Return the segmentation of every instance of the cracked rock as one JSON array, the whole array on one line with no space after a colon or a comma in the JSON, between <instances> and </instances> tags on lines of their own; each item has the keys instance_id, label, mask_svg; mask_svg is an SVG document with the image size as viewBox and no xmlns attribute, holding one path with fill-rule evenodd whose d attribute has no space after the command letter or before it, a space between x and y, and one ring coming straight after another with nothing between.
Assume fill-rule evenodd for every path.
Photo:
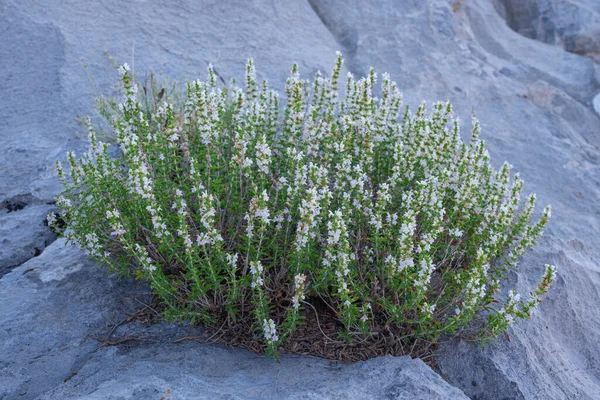
<instances>
[{"instance_id":1,"label":"cracked rock","mask_svg":"<svg viewBox=\"0 0 600 400\"><path fill-rule=\"evenodd\" d=\"M7 273L13 268L36 256L40 255L45 248L56 239L56 234L49 228L45 222L46 215L55 207L49 205L41 204L28 205L30 206L17 207L17 210L10 212L6 209L0 211L0 277Z\"/></svg>"},{"instance_id":2,"label":"cracked rock","mask_svg":"<svg viewBox=\"0 0 600 400\"><path fill-rule=\"evenodd\" d=\"M0 275L0 331L0 399L58 398L147 399L215 398L311 398L458 399L468 397L475 399L600 399L600 280L598 239L600 223L600 86L597 60L599 3L594 0L412 0L402 1L312 0L308 2L244 1L119 2L115 0L50 2L5 0L0 2L0 93L0 139L4 145L0 165L0 213ZM93 114L93 96L114 94L115 63L130 62L135 49L135 70L142 75L150 71L174 81L204 76L206 65L211 62L225 80L242 77L246 58L255 57L259 78L268 78L271 87L282 91L291 63L298 61L302 78L330 70L337 50L344 52L347 71L363 76L371 65L380 73L389 72L413 110L421 101L451 100L467 137L471 112L478 116L495 167L508 160L526 181L525 191L537 192L540 205L553 205L553 218L538 249L529 253L509 281L526 294L540 277L545 262L558 266L558 278L533 318L509 330L511 341L502 340L483 349L457 339L440 346L439 361L444 382L420 361L388 357L347 365L304 357L283 357L281 364L244 351L194 343L172 344L172 335L186 334L188 328L166 324L135 327L135 335L152 335L152 340L105 348L92 337L104 332L137 306L132 297L147 293L147 285L108 275L78 250L55 240L42 220L52 207L45 204L62 190L54 175L54 162L71 149L80 155L86 148L76 117ZM4 203L23 193L41 203Z\"/></svg>"}]
</instances>

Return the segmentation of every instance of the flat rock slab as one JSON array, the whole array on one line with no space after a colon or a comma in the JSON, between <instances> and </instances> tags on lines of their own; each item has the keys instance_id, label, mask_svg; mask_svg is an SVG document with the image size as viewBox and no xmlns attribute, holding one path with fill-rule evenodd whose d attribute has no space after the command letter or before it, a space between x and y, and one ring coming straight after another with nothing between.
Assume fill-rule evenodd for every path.
<instances>
[{"instance_id":1,"label":"flat rock slab","mask_svg":"<svg viewBox=\"0 0 600 400\"><path fill-rule=\"evenodd\" d=\"M262 356L216 346L192 344L159 344L150 346L143 346L124 352L111 348L97 353L70 381L43 395L40 399L50 400L60 398L97 400L112 399L163 399L175 400L198 399L237 399L241 400L284 399L388 399L401 400L426 399L453 400L468 399L462 391L451 386L421 361L407 357L384 357L351 364L343 364L315 358L283 356L280 363Z\"/></svg>"},{"instance_id":2,"label":"flat rock slab","mask_svg":"<svg viewBox=\"0 0 600 400\"><path fill-rule=\"evenodd\" d=\"M129 280L120 280L108 275L74 246L66 246L62 238L52 244L38 257L33 258L0 279L0 398L13 399L32 399L54 387L66 379L83 364L100 344L89 336L102 332L107 326L123 316L125 312L133 309L134 297L148 292L146 285L139 285Z\"/></svg>"}]
</instances>

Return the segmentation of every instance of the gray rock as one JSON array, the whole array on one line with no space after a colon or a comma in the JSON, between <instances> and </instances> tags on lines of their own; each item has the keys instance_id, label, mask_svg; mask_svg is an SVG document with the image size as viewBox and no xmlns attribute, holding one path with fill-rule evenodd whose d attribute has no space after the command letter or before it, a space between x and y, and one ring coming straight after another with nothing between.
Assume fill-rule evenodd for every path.
<instances>
[{"instance_id":1,"label":"gray rock","mask_svg":"<svg viewBox=\"0 0 600 400\"><path fill-rule=\"evenodd\" d=\"M65 246L65 239L59 239L46 248L40 256L33 258L0 279L0 370L0 398L13 399L31 399L49 390L68 378L83 365L100 343L87 336L100 334L107 325L120 319L126 311L135 309L133 296L147 293L146 285L137 285L127 280L118 280L99 268L74 246Z\"/></svg>"},{"instance_id":2,"label":"gray rock","mask_svg":"<svg viewBox=\"0 0 600 400\"><path fill-rule=\"evenodd\" d=\"M115 64L129 61L142 79L148 70L175 80L203 75L209 61L225 79L240 78L246 58L255 57L260 77L268 77L275 88L282 89L290 64L298 60L303 76L330 69L337 49L345 53L348 71L361 75L372 65L380 72L388 71L402 89L407 103L414 107L423 100L452 100L457 115L466 121L473 110L479 118L495 165L507 159L526 181L526 190L537 192L540 204L553 203L553 219L539 248L529 254L509 279L522 293L530 290L539 278L544 262L557 264L560 273L545 302L530 321L524 321L509 332L511 341L502 340L484 349L458 340L440 346L441 376L475 399L600 399L600 291L599 246L600 208L600 116L594 111L600 86L600 69L593 59L597 50L599 4L594 0L494 0L357 1L313 0L306 2L130 1L103 0L83 3L75 0L41 4L33 0L0 2L0 93L0 137L4 151L0 163L0 202L27 193L39 204L48 202L61 190L53 174L53 162L68 150L80 152L86 148L75 117L92 113L93 96L114 94ZM334 365L313 358L283 357L281 365L247 352L197 344L173 345L170 339L189 333L186 327L167 325L121 327L115 334L144 336L140 344L107 349L88 336L103 332L135 305L125 297L143 293L146 287L107 276L75 249L56 243L0 279L0 398L158 398L172 389L171 398L196 398L200 396L322 398L374 396L381 398L460 398L460 393L443 383L418 361L389 357L351 365ZM22 212L43 213L31 205L22 210L1 215L0 240L21 237L31 250L46 233ZM2 247L2 260L13 259L17 264L28 259ZM288 381L293 390L283 392Z\"/></svg>"},{"instance_id":3,"label":"gray rock","mask_svg":"<svg viewBox=\"0 0 600 400\"><path fill-rule=\"evenodd\" d=\"M85 151L83 128L76 123L77 116L94 116L94 96L115 94L116 67L126 61L133 66L140 80L147 79L151 71L175 81L206 75L206 67L210 62L225 80L236 78L242 82L245 63L248 58L255 57L259 78L268 78L273 87L283 89L291 65L297 60L302 71L312 74L318 70L331 70L338 45L307 3L255 2L224 3L219 1L150 2L136 1L125 4L113 0L93 2L84 6L80 2L73 0L41 6L33 0L19 1L8 0L0 2L0 22L2 36L11 39L0 41L0 91L5 97L0 108L0 138L4 146L0 167L0 200L25 192L49 201L62 189L54 176L54 162L68 150Z\"/></svg>"},{"instance_id":4,"label":"gray rock","mask_svg":"<svg viewBox=\"0 0 600 400\"><path fill-rule=\"evenodd\" d=\"M577 54L588 55L600 62L600 7L597 2L586 0L493 0L498 11L506 20L509 26L517 32L527 37L547 43L561 46L567 51Z\"/></svg>"},{"instance_id":5,"label":"gray rock","mask_svg":"<svg viewBox=\"0 0 600 400\"><path fill-rule=\"evenodd\" d=\"M23 209L18 209L9 212L6 208L0 211L0 278L12 268L15 267L36 256L40 255L44 248L55 240L56 236L45 223L45 219L47 215L54 207L49 205L41 204L36 204L32 205L25 205Z\"/></svg>"},{"instance_id":6,"label":"gray rock","mask_svg":"<svg viewBox=\"0 0 600 400\"><path fill-rule=\"evenodd\" d=\"M315 358L284 356L280 362L257 355L210 345L161 343L157 345L140 347L124 352L114 348L100 350L70 381L43 395L40 399L68 398L73 399L147 399L151 398L186 399L380 399L446 399L451 400L468 399L461 391L451 386L421 361L407 357L383 357L353 364L343 364Z\"/></svg>"},{"instance_id":7,"label":"gray rock","mask_svg":"<svg viewBox=\"0 0 600 400\"><path fill-rule=\"evenodd\" d=\"M595 111L600 115L600 93L596 95L593 100L593 106Z\"/></svg>"},{"instance_id":8,"label":"gray rock","mask_svg":"<svg viewBox=\"0 0 600 400\"><path fill-rule=\"evenodd\" d=\"M3 95L0 108L0 137L3 155L0 159L0 201L16 195L32 192L31 185L45 175L50 156L56 157L55 151L71 138L76 130L73 115L64 104L61 80L61 69L65 64L64 39L59 28L52 24L33 21L26 12L15 9L10 3L2 2L0 6L0 21L2 40L0 40L0 57L2 64L0 71L0 91ZM58 190L58 185L53 185L53 191L44 193L34 193L44 200L51 200Z\"/></svg>"}]
</instances>

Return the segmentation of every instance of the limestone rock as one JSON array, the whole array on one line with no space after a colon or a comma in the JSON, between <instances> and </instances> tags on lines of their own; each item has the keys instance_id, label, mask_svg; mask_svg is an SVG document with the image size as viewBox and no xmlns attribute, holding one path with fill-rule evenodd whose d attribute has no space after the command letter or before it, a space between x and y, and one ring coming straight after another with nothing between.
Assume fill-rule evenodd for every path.
<instances>
[{"instance_id":1,"label":"limestone rock","mask_svg":"<svg viewBox=\"0 0 600 400\"><path fill-rule=\"evenodd\" d=\"M36 256L40 255L44 248L56 239L56 236L47 225L45 222L46 215L53 209L53 206L44 204L23 205L23 208L19 205L15 207L14 211L7 211L11 206L10 202L5 209L0 210L0 277L15 267Z\"/></svg>"},{"instance_id":2,"label":"limestone rock","mask_svg":"<svg viewBox=\"0 0 600 400\"><path fill-rule=\"evenodd\" d=\"M493 0L499 12L506 20L510 27L524 36L547 43L561 46L567 51L577 54L588 55L600 63L600 6L596 1L582 0Z\"/></svg>"},{"instance_id":3,"label":"limestone rock","mask_svg":"<svg viewBox=\"0 0 600 400\"><path fill-rule=\"evenodd\" d=\"M403 400L424 399L455 400L468 399L462 392L447 383L420 360L407 357L383 357L353 364L342 364L321 359L302 357L282 357L280 362L238 350L231 350L209 345L162 343L125 352L113 348L100 351L67 383L41 396L40 400L61 398L78 399L127 399L166 398L175 400L198 399L315 399L392 399Z\"/></svg>"},{"instance_id":4,"label":"limestone rock","mask_svg":"<svg viewBox=\"0 0 600 400\"><path fill-rule=\"evenodd\" d=\"M595 111L600 115L600 94L598 94L594 97L593 102L593 106Z\"/></svg>"},{"instance_id":5,"label":"limestone rock","mask_svg":"<svg viewBox=\"0 0 600 400\"><path fill-rule=\"evenodd\" d=\"M0 369L0 398L15 399L32 399L56 386L84 364L100 343L87 336L97 333L133 307L133 300L124 297L147 292L145 285L135 285L129 281L120 281L99 268L74 246L65 246L65 239L59 239L46 248L40 256L31 259L0 279Z\"/></svg>"},{"instance_id":6,"label":"limestone rock","mask_svg":"<svg viewBox=\"0 0 600 400\"><path fill-rule=\"evenodd\" d=\"M85 151L76 117L92 114L93 96L114 94L115 64L129 61L142 79L149 70L176 80L202 76L209 61L224 79L241 78L246 57L255 57L258 73L281 91L291 63L298 60L303 78L318 70L329 71L338 49L345 54L347 69L356 75L364 75L372 64L379 73L387 71L397 81L412 109L422 101L451 100L467 137L471 112L478 116L495 166L507 159L526 181L525 191L537 192L539 204L553 204L553 218L538 249L529 253L509 281L526 294L540 277L545 262L558 265L558 278L534 317L509 330L510 342L503 339L485 349L457 340L440 346L441 376L473 399L600 399L600 312L600 279L598 235L600 231L600 117L597 111L600 70L596 61L599 6L596 0L468 0L378 0L374 2L323 0L304 2L137 1L50 2L6 0L0 3L0 93L0 135L4 157L0 157L0 202L21 194L30 194L40 205L0 215L0 241L19 237L32 250L45 235L37 216L61 189L53 175L53 162L68 150ZM329 365L327 361L285 356L281 364L241 351L197 344L171 345L169 337L186 333L188 328L163 324L137 331L137 335L152 333L152 341L106 349L91 337L122 318L133 305L127 295L143 293L146 286L108 276L73 248L63 248L60 240L0 279L0 398L159 398L171 389L173 399L206 395L307 398L402 398L460 398L461 393L443 383L420 362L390 357L352 365ZM2 259L27 260L12 247L1 247ZM283 392L286 383L291 382L294 390Z\"/></svg>"}]
</instances>

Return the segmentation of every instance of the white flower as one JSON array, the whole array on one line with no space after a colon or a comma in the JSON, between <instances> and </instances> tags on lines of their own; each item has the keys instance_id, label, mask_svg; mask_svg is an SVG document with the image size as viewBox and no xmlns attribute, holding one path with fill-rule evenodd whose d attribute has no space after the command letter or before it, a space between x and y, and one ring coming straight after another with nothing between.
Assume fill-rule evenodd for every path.
<instances>
[{"instance_id":1,"label":"white flower","mask_svg":"<svg viewBox=\"0 0 600 400\"><path fill-rule=\"evenodd\" d=\"M130 66L126 63L122 64L124 65L119 66L118 71L121 75L125 75L125 73L127 73L131 71Z\"/></svg>"},{"instance_id":2,"label":"white flower","mask_svg":"<svg viewBox=\"0 0 600 400\"><path fill-rule=\"evenodd\" d=\"M48 223L49 226L53 225L56 221L56 214L53 212L52 212L48 214L46 219Z\"/></svg>"},{"instance_id":3,"label":"white flower","mask_svg":"<svg viewBox=\"0 0 600 400\"><path fill-rule=\"evenodd\" d=\"M253 288L256 288L258 286L262 286L264 283L263 279L260 277L259 277L255 279L257 280L253 280L251 284L252 289Z\"/></svg>"},{"instance_id":4,"label":"white flower","mask_svg":"<svg viewBox=\"0 0 600 400\"><path fill-rule=\"evenodd\" d=\"M113 231L111 232L111 236L121 236L125 234L126 232L121 224L117 222L112 224Z\"/></svg>"},{"instance_id":5,"label":"white flower","mask_svg":"<svg viewBox=\"0 0 600 400\"><path fill-rule=\"evenodd\" d=\"M386 219L387 221L390 225L396 225L396 224L398 220L398 214L394 213L392 214L388 214Z\"/></svg>"},{"instance_id":6,"label":"white flower","mask_svg":"<svg viewBox=\"0 0 600 400\"><path fill-rule=\"evenodd\" d=\"M263 134L256 145L256 155L257 159L256 161L258 169L262 172L266 174L269 172L269 167L271 160L271 150L266 142L266 138Z\"/></svg>"},{"instance_id":7,"label":"white flower","mask_svg":"<svg viewBox=\"0 0 600 400\"><path fill-rule=\"evenodd\" d=\"M237 265L238 259L238 254L236 253L232 255L230 254L226 254L226 258L228 263L231 267L235 269Z\"/></svg>"},{"instance_id":8,"label":"white flower","mask_svg":"<svg viewBox=\"0 0 600 400\"><path fill-rule=\"evenodd\" d=\"M60 179L61 178L64 176L64 171L62 165L62 164L58 159L56 162L56 167L57 175Z\"/></svg>"},{"instance_id":9,"label":"white flower","mask_svg":"<svg viewBox=\"0 0 600 400\"><path fill-rule=\"evenodd\" d=\"M275 342L279 340L279 338L277 334L276 327L274 321L271 319L268 320L268 322L265 318L263 321L263 327L265 339L269 342Z\"/></svg>"},{"instance_id":10,"label":"white flower","mask_svg":"<svg viewBox=\"0 0 600 400\"><path fill-rule=\"evenodd\" d=\"M430 305L426 302L424 302L422 308L423 313L430 318L431 318L436 307L436 304Z\"/></svg>"},{"instance_id":11,"label":"white flower","mask_svg":"<svg viewBox=\"0 0 600 400\"><path fill-rule=\"evenodd\" d=\"M458 229L451 230L450 233L451 235L456 237L458 238L462 237L463 233L462 231L457 228Z\"/></svg>"},{"instance_id":12,"label":"white flower","mask_svg":"<svg viewBox=\"0 0 600 400\"><path fill-rule=\"evenodd\" d=\"M508 303L510 305L514 305L519 301L521 297L520 294L519 294L513 290L512 289L509 293L508 298L509 296Z\"/></svg>"},{"instance_id":13,"label":"white flower","mask_svg":"<svg viewBox=\"0 0 600 400\"><path fill-rule=\"evenodd\" d=\"M57 205L62 208L68 208L72 207L72 201L62 196L58 196L56 199Z\"/></svg>"},{"instance_id":14,"label":"white flower","mask_svg":"<svg viewBox=\"0 0 600 400\"><path fill-rule=\"evenodd\" d=\"M145 248L136 243L134 246L135 251L136 251L139 262L141 267L146 270L150 272L152 272L156 270L156 266L152 263L152 259L149 257L147 252Z\"/></svg>"},{"instance_id":15,"label":"white flower","mask_svg":"<svg viewBox=\"0 0 600 400\"><path fill-rule=\"evenodd\" d=\"M248 223L248 225L246 229L246 233L248 238L252 238L253 236L253 225L250 223Z\"/></svg>"},{"instance_id":16,"label":"white flower","mask_svg":"<svg viewBox=\"0 0 600 400\"><path fill-rule=\"evenodd\" d=\"M261 262L259 261L252 261L254 262L250 262L250 268L251 272L253 275L260 274L263 272L263 267Z\"/></svg>"},{"instance_id":17,"label":"white flower","mask_svg":"<svg viewBox=\"0 0 600 400\"><path fill-rule=\"evenodd\" d=\"M373 214L369 222L376 230L378 230L382 229L383 225L382 224L381 216Z\"/></svg>"},{"instance_id":18,"label":"white flower","mask_svg":"<svg viewBox=\"0 0 600 400\"><path fill-rule=\"evenodd\" d=\"M298 274L294 276L295 293L292 299L294 309L298 309L300 305L300 300L304 300L305 298L304 292L306 276L303 274Z\"/></svg>"},{"instance_id":19,"label":"white flower","mask_svg":"<svg viewBox=\"0 0 600 400\"><path fill-rule=\"evenodd\" d=\"M334 230L330 230L329 233L329 237L327 241L328 245L333 245L338 243L341 235L341 231L340 229L336 229Z\"/></svg>"},{"instance_id":20,"label":"white flower","mask_svg":"<svg viewBox=\"0 0 600 400\"><path fill-rule=\"evenodd\" d=\"M261 219L267 224L270 222L270 212L268 209L264 208L260 208L256 210L255 215L256 218L260 218Z\"/></svg>"},{"instance_id":21,"label":"white flower","mask_svg":"<svg viewBox=\"0 0 600 400\"><path fill-rule=\"evenodd\" d=\"M425 289L429 283L431 279L432 272L436 269L429 259L423 259L420 264L420 268L418 272L418 276L414 283L418 288Z\"/></svg>"},{"instance_id":22,"label":"white flower","mask_svg":"<svg viewBox=\"0 0 600 400\"><path fill-rule=\"evenodd\" d=\"M264 281L262 275L264 268L261 262L259 261L253 261L251 262L250 263L250 271L252 275L252 282L251 287L254 288L258 286L262 286L264 285Z\"/></svg>"},{"instance_id":23,"label":"white flower","mask_svg":"<svg viewBox=\"0 0 600 400\"><path fill-rule=\"evenodd\" d=\"M552 265L548 264L545 264L545 268L548 270L550 270L550 279L553 280L556 278L556 267Z\"/></svg>"}]
</instances>

